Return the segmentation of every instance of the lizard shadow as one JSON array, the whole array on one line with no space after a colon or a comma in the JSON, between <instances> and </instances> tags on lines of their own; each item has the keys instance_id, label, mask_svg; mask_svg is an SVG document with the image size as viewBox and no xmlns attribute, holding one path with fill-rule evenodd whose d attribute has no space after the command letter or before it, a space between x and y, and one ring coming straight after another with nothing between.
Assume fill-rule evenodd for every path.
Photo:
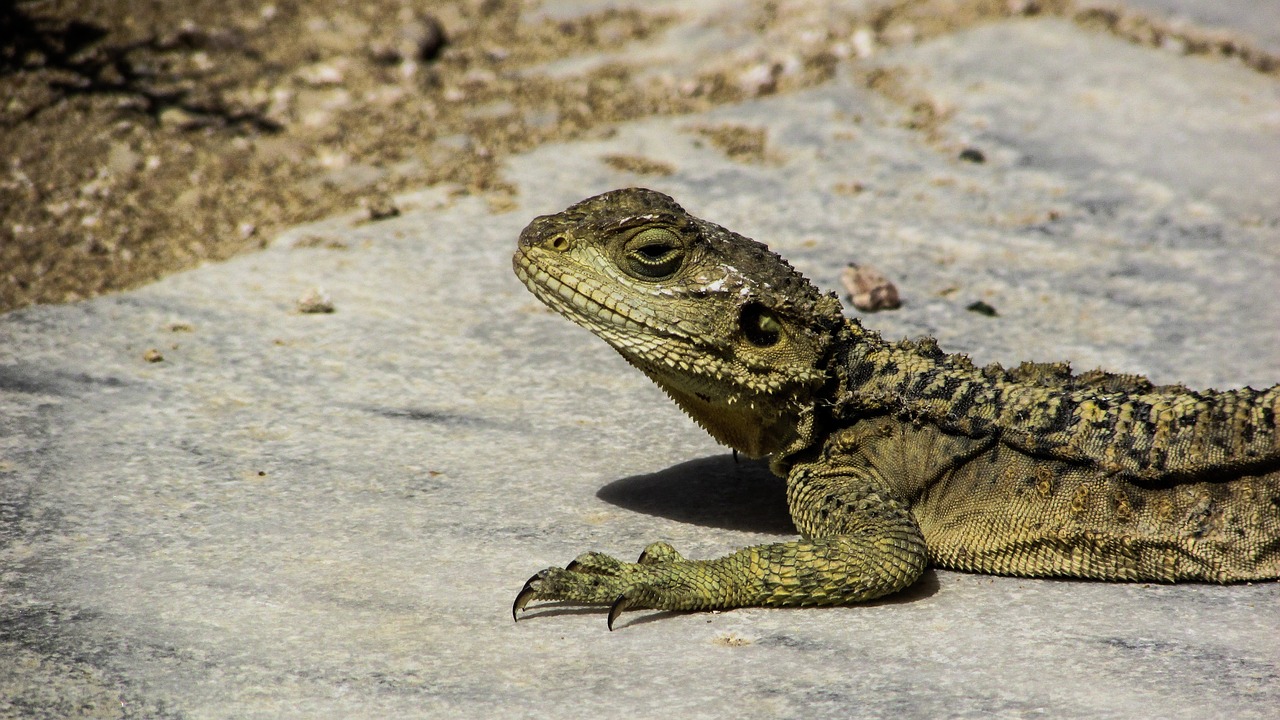
<instances>
[{"instance_id":1,"label":"lizard shadow","mask_svg":"<svg viewBox=\"0 0 1280 720\"><path fill-rule=\"evenodd\" d=\"M741 531L780 534L797 534L786 504L784 481L772 474L765 462L745 459L734 460L733 455L723 454L687 461L656 472L622 478L600 488L597 497L613 505L633 511L695 525Z\"/></svg>"}]
</instances>

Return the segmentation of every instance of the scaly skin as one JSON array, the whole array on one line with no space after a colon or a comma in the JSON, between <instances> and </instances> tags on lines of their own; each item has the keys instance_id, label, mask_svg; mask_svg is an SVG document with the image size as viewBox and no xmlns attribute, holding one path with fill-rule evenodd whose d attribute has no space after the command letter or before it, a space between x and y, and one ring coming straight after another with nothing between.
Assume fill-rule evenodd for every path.
<instances>
[{"instance_id":1,"label":"scaly skin","mask_svg":"<svg viewBox=\"0 0 1280 720\"><path fill-rule=\"evenodd\" d=\"M587 199L555 215L538 217L521 233L514 272L544 303L598 335L654 381L717 440L752 457L770 457L772 471L786 478L789 506L801 540L751 547L712 561L687 560L663 542L650 545L635 564L588 552L563 569L549 568L531 578L514 602L513 616L535 599L610 604L609 627L626 608L682 610L846 604L880 597L911 585L930 563L946 568L1018 576L1068 576L1108 580L1237 582L1280 578L1280 388L1196 392L1180 386L1155 387L1143 377L1094 371L1073 376L1064 363L975 368L964 356L943 354L932 339L890 343L843 316L837 297L821 292L764 245L688 214L669 197L648 190L627 188Z\"/></svg>"}]
</instances>

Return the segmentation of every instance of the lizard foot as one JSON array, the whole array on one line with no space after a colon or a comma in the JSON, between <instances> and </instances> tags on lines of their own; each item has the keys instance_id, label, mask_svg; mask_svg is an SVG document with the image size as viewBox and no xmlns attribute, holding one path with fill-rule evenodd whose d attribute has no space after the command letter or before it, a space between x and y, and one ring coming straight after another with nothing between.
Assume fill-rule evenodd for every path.
<instances>
[{"instance_id":1,"label":"lizard foot","mask_svg":"<svg viewBox=\"0 0 1280 720\"><path fill-rule=\"evenodd\" d=\"M709 598L702 598L694 589L697 584L694 580L705 573L704 563L688 561L666 542L657 542L647 546L635 563L628 563L602 553L588 552L577 557L564 568L551 567L539 572L529 579L516 598L512 608L513 620L531 602L537 600L554 600L610 605L607 622L610 631L620 613L631 608L642 608L676 610L707 607Z\"/></svg>"},{"instance_id":2,"label":"lizard foot","mask_svg":"<svg viewBox=\"0 0 1280 720\"><path fill-rule=\"evenodd\" d=\"M607 605L609 629L623 611L639 608L682 611L719 610L751 606L806 606L847 604L872 599L906 588L920 576L928 562L923 538L908 516L886 512L866 518L858 532L747 547L722 557L706 560L687 560L666 542L649 545L634 564L594 551L581 555L564 568L551 567L532 576L516 597L512 609L514 619L530 602L542 600Z\"/></svg>"}]
</instances>

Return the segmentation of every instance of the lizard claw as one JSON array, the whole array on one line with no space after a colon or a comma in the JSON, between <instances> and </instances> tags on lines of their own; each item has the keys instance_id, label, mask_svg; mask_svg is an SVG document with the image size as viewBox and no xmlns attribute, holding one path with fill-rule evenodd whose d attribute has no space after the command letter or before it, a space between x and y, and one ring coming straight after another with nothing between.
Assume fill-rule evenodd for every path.
<instances>
[{"instance_id":1,"label":"lizard claw","mask_svg":"<svg viewBox=\"0 0 1280 720\"><path fill-rule=\"evenodd\" d=\"M619 616L628 609L680 609L702 605L696 596L689 592L690 581L682 579L681 573L703 566L689 563L669 543L657 542L647 547L637 563L627 563L600 552L587 552L580 555L563 568L551 567L544 569L530 577L516 596L512 606L512 618L516 621L529 604L536 601L563 601L571 603L608 606L608 628L612 630Z\"/></svg>"},{"instance_id":2,"label":"lizard claw","mask_svg":"<svg viewBox=\"0 0 1280 720\"><path fill-rule=\"evenodd\" d=\"M512 611L513 621L518 621L518 613L526 608L528 603L537 596L542 575L542 573L537 573L530 578L516 597L512 607Z\"/></svg>"},{"instance_id":3,"label":"lizard claw","mask_svg":"<svg viewBox=\"0 0 1280 720\"><path fill-rule=\"evenodd\" d=\"M613 602L609 610L607 618L607 626L609 631L613 632L615 620L627 609L631 606L632 600L630 592L624 592Z\"/></svg>"}]
</instances>

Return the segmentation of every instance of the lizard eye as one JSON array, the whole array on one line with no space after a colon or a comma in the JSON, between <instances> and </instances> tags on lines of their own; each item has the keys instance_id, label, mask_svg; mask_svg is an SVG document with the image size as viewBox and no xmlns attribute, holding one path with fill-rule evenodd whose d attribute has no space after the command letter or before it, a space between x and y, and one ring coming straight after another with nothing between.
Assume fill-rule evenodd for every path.
<instances>
[{"instance_id":1,"label":"lizard eye","mask_svg":"<svg viewBox=\"0 0 1280 720\"><path fill-rule=\"evenodd\" d=\"M651 228L638 233L628 241L624 249L625 268L632 274L643 279L658 280L667 278L675 274L681 265L685 256L684 246L677 234L665 228Z\"/></svg>"},{"instance_id":2,"label":"lizard eye","mask_svg":"<svg viewBox=\"0 0 1280 720\"><path fill-rule=\"evenodd\" d=\"M777 344L781 338L782 325L772 311L757 302L750 302L743 307L740 318L741 328L748 341L759 347L770 347Z\"/></svg>"}]
</instances>

